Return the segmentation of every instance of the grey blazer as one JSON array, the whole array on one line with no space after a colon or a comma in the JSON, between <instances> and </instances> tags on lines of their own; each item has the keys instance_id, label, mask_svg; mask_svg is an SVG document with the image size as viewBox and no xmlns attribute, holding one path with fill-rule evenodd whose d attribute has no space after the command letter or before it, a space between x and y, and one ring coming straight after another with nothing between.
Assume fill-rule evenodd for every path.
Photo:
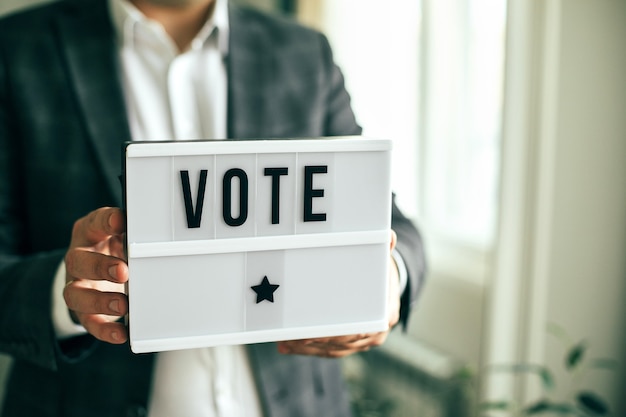
<instances>
[{"instance_id":1,"label":"grey blazer","mask_svg":"<svg viewBox=\"0 0 626 417\"><path fill-rule=\"evenodd\" d=\"M132 355L127 345L115 346L97 342L89 334L59 343L54 336L50 317L52 279L66 249L73 222L98 206L121 206L121 144L130 138L118 68L115 40L105 0L73 0L57 2L0 20L0 350L13 356L14 361L2 416L101 417L145 415L154 355ZM230 6L230 52L226 63L229 75L228 98L228 137L236 138L304 137L360 134L341 75L334 64L326 38L313 31L251 10ZM337 360L278 355L274 343L249 346L250 356L265 413L269 416L346 416L350 414L348 398ZM424 261L419 233L394 205L392 223L399 237L398 249L406 261L410 280L402 300L402 318L405 322L423 279Z\"/></svg>"}]
</instances>

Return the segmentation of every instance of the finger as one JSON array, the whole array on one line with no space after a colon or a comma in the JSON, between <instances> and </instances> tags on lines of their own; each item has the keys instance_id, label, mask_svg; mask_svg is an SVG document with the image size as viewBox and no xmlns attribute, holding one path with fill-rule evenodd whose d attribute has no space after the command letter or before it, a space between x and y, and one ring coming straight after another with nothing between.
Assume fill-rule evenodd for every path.
<instances>
[{"instance_id":1,"label":"finger","mask_svg":"<svg viewBox=\"0 0 626 417\"><path fill-rule=\"evenodd\" d=\"M293 344L281 342L278 347L279 352L283 354L292 354L330 358L341 358L358 352L365 351L370 348L366 346L352 349L342 349L332 348L328 346L303 345L299 344Z\"/></svg>"},{"instance_id":2,"label":"finger","mask_svg":"<svg viewBox=\"0 0 626 417\"><path fill-rule=\"evenodd\" d=\"M300 343L322 345L344 345L359 341L364 339L370 336L370 334L354 334L356 335L335 336L331 337L306 339L295 341L289 341L287 342Z\"/></svg>"},{"instance_id":3,"label":"finger","mask_svg":"<svg viewBox=\"0 0 626 417\"><path fill-rule=\"evenodd\" d=\"M123 213L120 208L105 207L93 211L84 217L75 222L72 234L72 244L74 247L79 246L90 246L98 243L113 235L120 235L124 233L125 227L125 221Z\"/></svg>"},{"instance_id":4,"label":"finger","mask_svg":"<svg viewBox=\"0 0 626 417\"><path fill-rule=\"evenodd\" d=\"M379 339L379 333L348 341L344 340L331 340L325 343L313 342L308 344L309 347L317 348L325 350L337 350L335 351L352 350L357 351L374 346L376 346Z\"/></svg>"},{"instance_id":5,"label":"finger","mask_svg":"<svg viewBox=\"0 0 626 417\"><path fill-rule=\"evenodd\" d=\"M398 322L400 318L400 300L401 296L400 283L400 279L397 267L393 258L393 256L389 264L388 287L388 323L390 328L394 327Z\"/></svg>"},{"instance_id":6,"label":"finger","mask_svg":"<svg viewBox=\"0 0 626 417\"><path fill-rule=\"evenodd\" d=\"M85 250L79 249L71 249L66 253L65 260L66 272L69 277L68 281L74 279L97 280L103 280L122 283L128 281L128 267L124 260L119 258Z\"/></svg>"},{"instance_id":7,"label":"finger","mask_svg":"<svg viewBox=\"0 0 626 417\"><path fill-rule=\"evenodd\" d=\"M391 229L390 252L391 250L392 252L395 247L397 242L397 235L395 231Z\"/></svg>"},{"instance_id":8,"label":"finger","mask_svg":"<svg viewBox=\"0 0 626 417\"><path fill-rule=\"evenodd\" d=\"M320 347L291 341L292 342L279 342L278 347L278 351L283 354L304 355L308 356L312 356L329 357L327 350Z\"/></svg>"},{"instance_id":9,"label":"finger","mask_svg":"<svg viewBox=\"0 0 626 417\"><path fill-rule=\"evenodd\" d=\"M340 349L351 348L353 345L356 346L363 340L369 338L372 334L358 334L354 335L337 336L329 337L284 341L285 344L294 347L307 346L323 348L336 348Z\"/></svg>"},{"instance_id":10,"label":"finger","mask_svg":"<svg viewBox=\"0 0 626 417\"><path fill-rule=\"evenodd\" d=\"M127 260L126 252L125 251L124 236L117 235L111 237L108 241L108 251L109 255L122 259L125 261Z\"/></svg>"},{"instance_id":11,"label":"finger","mask_svg":"<svg viewBox=\"0 0 626 417\"><path fill-rule=\"evenodd\" d=\"M81 315L81 323L90 334L102 341L114 344L121 344L126 342L128 338L128 332L126 327L121 323L114 321L110 321L108 317L97 315Z\"/></svg>"},{"instance_id":12,"label":"finger","mask_svg":"<svg viewBox=\"0 0 626 417\"><path fill-rule=\"evenodd\" d=\"M391 328L395 327L398 323L400 318L399 309L398 307L397 312L395 309L391 311L388 321L389 328Z\"/></svg>"},{"instance_id":13,"label":"finger","mask_svg":"<svg viewBox=\"0 0 626 417\"><path fill-rule=\"evenodd\" d=\"M335 358L343 357L354 353L366 351L374 347L382 345L387 337L388 331L364 335L361 339L350 341L346 341L345 337L336 338L284 341L279 343L278 348L280 353L287 354L296 354Z\"/></svg>"},{"instance_id":14,"label":"finger","mask_svg":"<svg viewBox=\"0 0 626 417\"><path fill-rule=\"evenodd\" d=\"M124 294L117 292L104 292L96 289L81 287L79 282L72 282L64 287L63 296L68 309L72 310L80 320L81 316L87 314L95 314L112 316L117 318L126 314L128 310L128 301Z\"/></svg>"}]
</instances>

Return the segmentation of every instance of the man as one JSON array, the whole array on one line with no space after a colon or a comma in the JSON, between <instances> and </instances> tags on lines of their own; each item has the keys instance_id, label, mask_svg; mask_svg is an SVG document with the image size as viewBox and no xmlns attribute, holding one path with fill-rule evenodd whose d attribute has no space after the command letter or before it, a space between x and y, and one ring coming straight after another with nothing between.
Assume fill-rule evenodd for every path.
<instances>
[{"instance_id":1,"label":"man","mask_svg":"<svg viewBox=\"0 0 626 417\"><path fill-rule=\"evenodd\" d=\"M349 416L349 405L338 362L325 357L340 357L382 344L389 332L214 349L201 349L154 355L134 355L128 350L126 329L118 320L129 308L122 286L129 278L122 247L125 220L120 210L120 143L129 140L304 137L359 134L340 72L333 63L329 45L323 36L288 22L213 0L68 0L0 20L0 328L0 349L14 357L3 416L238 416ZM420 285L423 272L423 256L418 232L394 205L392 225L395 232L391 247L394 257L388 278L393 297L389 314L390 328L399 320L405 322Z\"/></svg>"}]
</instances>

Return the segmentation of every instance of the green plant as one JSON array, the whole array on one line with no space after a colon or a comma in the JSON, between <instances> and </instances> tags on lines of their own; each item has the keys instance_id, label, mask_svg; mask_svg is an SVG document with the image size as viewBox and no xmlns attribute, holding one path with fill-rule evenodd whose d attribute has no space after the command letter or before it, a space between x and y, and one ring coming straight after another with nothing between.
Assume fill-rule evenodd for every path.
<instances>
[{"instance_id":1,"label":"green plant","mask_svg":"<svg viewBox=\"0 0 626 417\"><path fill-rule=\"evenodd\" d=\"M568 390L569 394L566 399L555 398L556 381L553 372L547 366L532 363L498 364L489 366L487 371L493 373L534 374L541 380L542 394L541 398L528 404L516 404L515 402L506 400L485 402L480 405L480 409L483 414L492 411L506 411L518 416L529 416L546 414L585 417L608 416L610 411L606 401L599 395L593 391L577 388L578 384L591 369L615 370L617 366L616 360L602 358L589 358L589 344L585 339L574 342L561 327L551 323L548 327L549 333L558 338L564 343L565 347L563 362L564 367L570 377Z\"/></svg>"}]
</instances>

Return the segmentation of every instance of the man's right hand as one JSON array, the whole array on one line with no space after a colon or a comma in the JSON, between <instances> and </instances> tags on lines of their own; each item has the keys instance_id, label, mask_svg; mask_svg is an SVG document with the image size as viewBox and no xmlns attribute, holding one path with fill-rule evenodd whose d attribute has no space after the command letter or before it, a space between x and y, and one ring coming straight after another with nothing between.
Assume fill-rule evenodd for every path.
<instances>
[{"instance_id":1,"label":"man's right hand","mask_svg":"<svg viewBox=\"0 0 626 417\"><path fill-rule=\"evenodd\" d=\"M75 222L69 248L65 255L66 279L63 296L74 321L83 325L88 332L98 339L111 343L118 344L126 342L128 335L125 325L117 320L128 312L128 301L124 291L124 284L128 279L128 270L123 245L123 236L125 232L125 218L120 208L102 208L92 212Z\"/></svg>"}]
</instances>

